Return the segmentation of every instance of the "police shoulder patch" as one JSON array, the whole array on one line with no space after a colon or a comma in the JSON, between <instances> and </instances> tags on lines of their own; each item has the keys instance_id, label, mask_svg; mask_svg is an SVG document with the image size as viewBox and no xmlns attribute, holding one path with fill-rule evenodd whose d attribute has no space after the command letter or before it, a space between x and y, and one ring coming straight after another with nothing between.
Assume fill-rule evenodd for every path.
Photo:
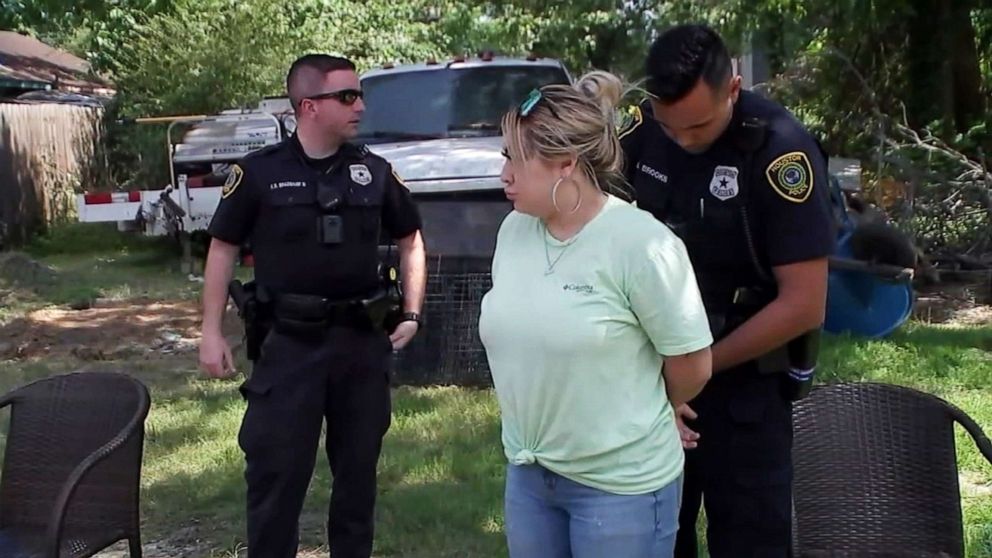
<instances>
[{"instance_id":1,"label":"police shoulder patch","mask_svg":"<svg viewBox=\"0 0 992 558\"><path fill-rule=\"evenodd\" d=\"M618 110L616 114L616 127L619 138L623 138L637 128L643 122L643 115L639 106L634 105L624 110Z\"/></svg>"},{"instance_id":2,"label":"police shoulder patch","mask_svg":"<svg viewBox=\"0 0 992 558\"><path fill-rule=\"evenodd\" d=\"M814 179L812 166L806 154L800 151L793 151L778 157L769 164L765 171L767 179L775 192L786 200L795 203L801 203L807 200L814 187Z\"/></svg>"},{"instance_id":3,"label":"police shoulder patch","mask_svg":"<svg viewBox=\"0 0 992 558\"><path fill-rule=\"evenodd\" d=\"M229 172L227 178L222 188L222 199L230 196L236 189L242 181L244 174L244 172L238 164L233 164Z\"/></svg>"}]
</instances>

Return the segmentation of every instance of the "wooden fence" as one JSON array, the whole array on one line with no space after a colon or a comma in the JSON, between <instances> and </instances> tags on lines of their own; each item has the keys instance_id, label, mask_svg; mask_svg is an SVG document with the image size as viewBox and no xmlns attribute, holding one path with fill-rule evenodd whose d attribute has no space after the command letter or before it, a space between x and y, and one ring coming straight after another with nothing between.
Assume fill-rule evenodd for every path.
<instances>
[{"instance_id":1,"label":"wooden fence","mask_svg":"<svg viewBox=\"0 0 992 558\"><path fill-rule=\"evenodd\" d=\"M101 150L103 109L59 104L26 104L0 103L0 243L5 246L22 243L35 233L53 223L72 219L75 215L74 193L102 174L100 170L106 167Z\"/></svg>"}]
</instances>

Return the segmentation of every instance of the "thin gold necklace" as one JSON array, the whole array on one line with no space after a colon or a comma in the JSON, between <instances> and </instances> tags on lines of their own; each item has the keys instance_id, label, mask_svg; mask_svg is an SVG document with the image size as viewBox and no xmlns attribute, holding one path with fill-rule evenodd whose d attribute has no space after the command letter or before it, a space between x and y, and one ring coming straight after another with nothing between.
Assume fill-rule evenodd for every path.
<instances>
[{"instance_id":1,"label":"thin gold necklace","mask_svg":"<svg viewBox=\"0 0 992 558\"><path fill-rule=\"evenodd\" d=\"M542 239L544 245L547 265L544 275L548 276L552 274L555 266L562 257L567 249L572 244L571 242L565 245L562 250L552 262L550 257L547 238ZM545 225L545 234L550 234L548 231Z\"/></svg>"},{"instance_id":2,"label":"thin gold necklace","mask_svg":"<svg viewBox=\"0 0 992 558\"><path fill-rule=\"evenodd\" d=\"M565 243L565 245L554 261L551 260L548 245L548 236L555 238L551 234L546 223L542 222L545 237L542 240L545 250L547 267L544 273L545 276L549 276L554 272L554 268L561 259L567 250L577 239L579 235L589 223L597 218L601 214L605 208L608 198L603 201L602 206L597 210L596 214L580 227Z\"/></svg>"}]
</instances>

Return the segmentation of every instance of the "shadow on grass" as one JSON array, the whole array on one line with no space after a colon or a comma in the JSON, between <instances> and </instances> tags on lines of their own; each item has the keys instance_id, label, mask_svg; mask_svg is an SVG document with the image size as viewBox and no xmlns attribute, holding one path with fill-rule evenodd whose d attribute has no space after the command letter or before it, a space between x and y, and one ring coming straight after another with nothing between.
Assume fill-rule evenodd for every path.
<instances>
[{"instance_id":1,"label":"shadow on grass","mask_svg":"<svg viewBox=\"0 0 992 558\"><path fill-rule=\"evenodd\" d=\"M490 394L453 389L419 390L401 388L394 391L394 419L379 462L379 493L377 507L376 556L418 557L497 556L506 554L502 532L502 489L505 462L499 442L498 424ZM244 504L243 457L235 442L243 406L235 382L221 383L199 380L151 385L154 404L169 417L154 416L147 433L146 464L155 462L159 470L144 484L143 503L147 538L182 547L184 539L195 539L212 551L234 555L244 543ZM326 545L325 523L331 488L331 477L322 446L300 524L302 549ZM204 439L217 451L188 465L162 465L204 448Z\"/></svg>"},{"instance_id":2,"label":"shadow on grass","mask_svg":"<svg viewBox=\"0 0 992 558\"><path fill-rule=\"evenodd\" d=\"M821 382L828 383L869 380L894 383L931 391L945 391L953 389L987 389L992 378L992 327L976 328L950 328L917 324L909 324L889 337L882 339L860 339L844 335L840 336L830 335L825 336L818 367Z\"/></svg>"},{"instance_id":3,"label":"shadow on grass","mask_svg":"<svg viewBox=\"0 0 992 558\"><path fill-rule=\"evenodd\" d=\"M385 441L380 463L376 557L485 557L506 555L503 527L502 495L505 464L499 437L499 420L495 402L490 391L450 388L402 389L394 390L393 423ZM236 555L244 543L244 502L243 457L235 442L244 406L236 387L239 380L224 382L201 380L194 364L138 362L134 363L99 363L100 369L123 368L148 384L153 400L153 414L148 422L142 502L145 541L167 541L171 547L199 549L175 555ZM820 368L825 381L869 379L907 385L932 392L961 389L982 401L992 375L992 360L981 344L990 330L954 330L914 325L885 340L857 340L830 336L825 342ZM322 447L300 523L302 548L323 547L331 483L326 457ZM0 363L0 386L5 390L37 377L69 371L67 363ZM969 549L992 549L992 531L981 526L991 507L975 502L968 513Z\"/></svg>"},{"instance_id":4,"label":"shadow on grass","mask_svg":"<svg viewBox=\"0 0 992 558\"><path fill-rule=\"evenodd\" d=\"M38 258L62 255L92 255L108 253L142 253L148 256L160 257L170 255L178 257L180 253L178 244L171 237L147 237L138 232L118 232L116 223L68 223L52 229L45 234L36 236L23 250L30 255Z\"/></svg>"},{"instance_id":5,"label":"shadow on grass","mask_svg":"<svg viewBox=\"0 0 992 558\"><path fill-rule=\"evenodd\" d=\"M25 256L16 260L21 267L32 267L32 258L55 272L41 270L44 281L24 281L22 277L32 269L9 268L6 272L10 285L30 295L32 305L60 304L79 304L101 297L116 297L137 295L183 297L195 296L200 287L198 283L190 283L181 272L181 252L178 242L170 237L147 237L134 233L117 231L114 223L73 223L58 227L45 235L37 237L24 248Z\"/></svg>"},{"instance_id":6,"label":"shadow on grass","mask_svg":"<svg viewBox=\"0 0 992 558\"><path fill-rule=\"evenodd\" d=\"M505 462L499 442L499 426L490 393L448 388L410 389L400 388L394 391L393 424L385 439L380 461L375 557L482 557L506 555L502 524L502 497ZM325 523L331 489L331 477L322 446L301 523L303 544L310 546L325 545Z\"/></svg>"}]
</instances>

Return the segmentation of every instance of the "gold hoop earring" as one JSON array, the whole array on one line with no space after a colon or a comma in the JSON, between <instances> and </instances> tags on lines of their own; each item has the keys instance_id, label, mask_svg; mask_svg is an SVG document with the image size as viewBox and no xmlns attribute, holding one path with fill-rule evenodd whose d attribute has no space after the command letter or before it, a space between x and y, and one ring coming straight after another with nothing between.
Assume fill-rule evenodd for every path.
<instances>
[{"instance_id":1,"label":"gold hoop earring","mask_svg":"<svg viewBox=\"0 0 992 558\"><path fill-rule=\"evenodd\" d=\"M574 182L577 194L577 200L576 204L568 214L573 214L577 212L581 205L582 201L582 192L580 187L578 183Z\"/></svg>"},{"instance_id":2,"label":"gold hoop earring","mask_svg":"<svg viewBox=\"0 0 992 558\"><path fill-rule=\"evenodd\" d=\"M557 203L557 190L561 183L566 177L560 177L555 183L552 188L551 195L551 200L555 211L560 213L561 211ZM578 210L581 205L582 200L581 191L576 183L576 186L578 197L576 205L570 210L569 214L574 214Z\"/></svg>"},{"instance_id":3,"label":"gold hoop earring","mask_svg":"<svg viewBox=\"0 0 992 558\"><path fill-rule=\"evenodd\" d=\"M557 196L557 190L561 183L564 179L564 177L560 177L554 184L551 191L551 200L554 208L556 212L560 213L560 209L557 203L556 194Z\"/></svg>"}]
</instances>

